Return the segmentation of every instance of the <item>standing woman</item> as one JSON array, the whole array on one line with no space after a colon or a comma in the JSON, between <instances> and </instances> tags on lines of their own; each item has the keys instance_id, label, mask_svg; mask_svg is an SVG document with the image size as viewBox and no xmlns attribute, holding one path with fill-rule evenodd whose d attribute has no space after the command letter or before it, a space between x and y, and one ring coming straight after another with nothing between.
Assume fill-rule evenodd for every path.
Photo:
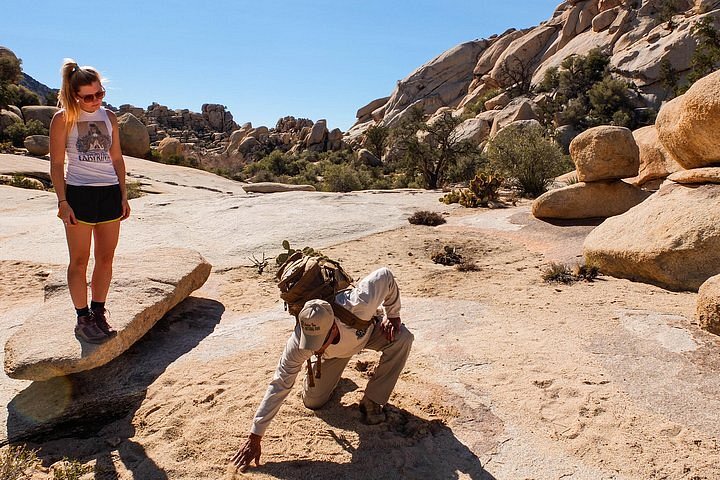
<instances>
[{"instance_id":1,"label":"standing woman","mask_svg":"<svg viewBox=\"0 0 720 480\"><path fill-rule=\"evenodd\" d=\"M112 275L112 266L120 229L120 221L129 217L130 211L126 193L124 160L121 151L117 118L114 113L101 106L106 91L102 86L100 74L92 67L80 67L74 60L66 59L61 70L62 84L59 96L59 106L63 108L54 115L50 128L51 176L58 200L58 216L64 223L69 253L67 279L71 298L77 312L76 337L89 343L102 343L117 334L107 322L105 304ZM94 238L94 263L91 282L92 302L88 305L86 277L91 245Z\"/></svg>"}]
</instances>

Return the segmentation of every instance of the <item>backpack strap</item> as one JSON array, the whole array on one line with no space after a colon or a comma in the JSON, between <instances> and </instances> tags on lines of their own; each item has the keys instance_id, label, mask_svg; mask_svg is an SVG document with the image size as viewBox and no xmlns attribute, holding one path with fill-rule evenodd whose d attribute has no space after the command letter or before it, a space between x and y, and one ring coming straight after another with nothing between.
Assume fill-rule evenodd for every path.
<instances>
[{"instance_id":1,"label":"backpack strap","mask_svg":"<svg viewBox=\"0 0 720 480\"><path fill-rule=\"evenodd\" d=\"M367 330L372 323L372 321L366 321L361 319L355 315L350 311L343 307L333 301L330 304L333 310L335 316L343 323L348 326L357 330Z\"/></svg>"}]
</instances>

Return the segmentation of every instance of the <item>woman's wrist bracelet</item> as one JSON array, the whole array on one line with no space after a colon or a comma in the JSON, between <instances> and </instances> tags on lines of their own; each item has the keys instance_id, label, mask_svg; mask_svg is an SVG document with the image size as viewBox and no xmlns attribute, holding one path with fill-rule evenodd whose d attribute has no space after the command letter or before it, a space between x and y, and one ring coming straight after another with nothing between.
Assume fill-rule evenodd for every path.
<instances>
[{"instance_id":1,"label":"woman's wrist bracelet","mask_svg":"<svg viewBox=\"0 0 720 480\"><path fill-rule=\"evenodd\" d=\"M58 207L59 207L61 203L66 202L68 201L65 199L61 200L59 200L58 203Z\"/></svg>"}]
</instances>

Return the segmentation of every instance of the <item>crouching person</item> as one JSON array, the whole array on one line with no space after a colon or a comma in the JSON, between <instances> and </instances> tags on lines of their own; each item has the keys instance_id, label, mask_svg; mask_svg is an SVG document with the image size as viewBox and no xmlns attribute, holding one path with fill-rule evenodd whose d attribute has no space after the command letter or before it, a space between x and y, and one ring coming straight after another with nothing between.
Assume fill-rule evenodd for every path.
<instances>
[{"instance_id":1,"label":"crouching person","mask_svg":"<svg viewBox=\"0 0 720 480\"><path fill-rule=\"evenodd\" d=\"M401 322L400 313L401 304L398 286L390 270L386 268L380 268L363 279L353 288L335 294L335 303L361 320L370 321L365 329L358 329L337 317L329 303L322 300L308 300L297 317L299 321L288 340L272 380L255 415L249 437L231 459L235 466L244 469L254 460L259 465L262 437L290 391L297 377L307 362L308 370L303 387L303 399L305 406L311 409L321 408L331 397L344 369L352 356L366 348L382 352L377 369L368 383L359 407L367 424L376 424L385 421L384 406L387 402L406 363L414 337ZM384 317L377 314L380 306L384 307ZM318 359L314 362L309 362L314 353Z\"/></svg>"}]
</instances>

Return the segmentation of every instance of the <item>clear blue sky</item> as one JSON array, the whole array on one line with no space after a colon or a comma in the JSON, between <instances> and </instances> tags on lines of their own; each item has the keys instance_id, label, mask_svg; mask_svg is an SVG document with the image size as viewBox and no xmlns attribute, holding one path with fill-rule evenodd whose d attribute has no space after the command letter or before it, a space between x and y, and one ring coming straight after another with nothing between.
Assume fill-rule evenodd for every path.
<instances>
[{"instance_id":1,"label":"clear blue sky","mask_svg":"<svg viewBox=\"0 0 720 480\"><path fill-rule=\"evenodd\" d=\"M314 119L327 118L329 127L346 130L354 123L356 110L375 98L390 95L397 82L431 59L458 44L515 28L534 26L549 18L561 0L407 0L295 1L209 1L97 0L90 2L4 0L1 8L3 23L0 33L0 44L13 50L23 61L23 71L50 87L60 87L59 70L64 57L72 57L82 65L94 65L109 80L107 101L115 106L128 103L145 108L154 101L170 107L200 111L202 103L226 104L236 122L273 127L279 117L289 115Z\"/></svg>"}]
</instances>

